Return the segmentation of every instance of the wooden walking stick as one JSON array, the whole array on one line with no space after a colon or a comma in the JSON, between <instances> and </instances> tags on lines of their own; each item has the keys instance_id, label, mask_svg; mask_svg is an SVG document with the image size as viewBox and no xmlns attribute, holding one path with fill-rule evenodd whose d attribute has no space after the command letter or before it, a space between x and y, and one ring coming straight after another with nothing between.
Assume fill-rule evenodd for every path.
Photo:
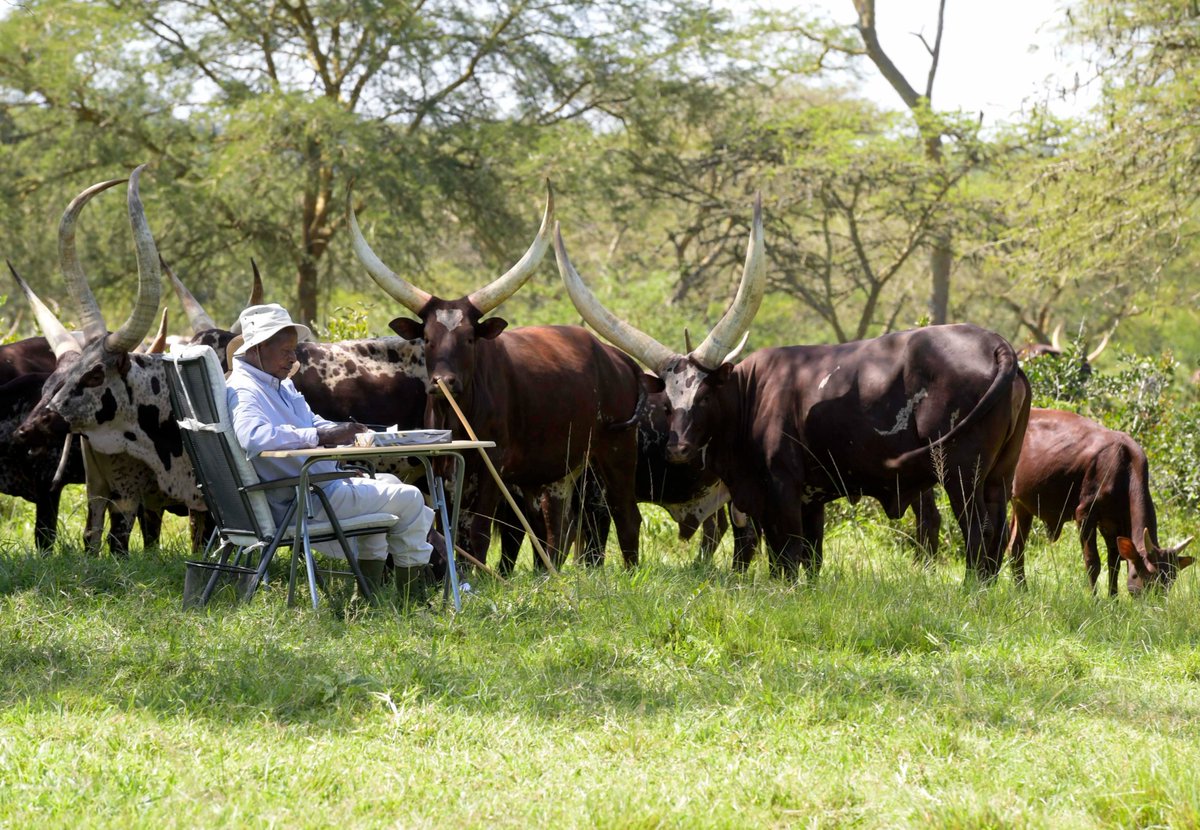
<instances>
[{"instance_id":1,"label":"wooden walking stick","mask_svg":"<svg viewBox=\"0 0 1200 830\"><path fill-rule=\"evenodd\" d=\"M557 575L557 570L553 564L527 520L522 509L518 506L508 489L502 481L485 449L478 448L488 470L527 534L534 548L551 575ZM472 441L479 440L470 424L450 391L443 381L439 378L436 382Z\"/></svg>"},{"instance_id":2,"label":"wooden walking stick","mask_svg":"<svg viewBox=\"0 0 1200 830\"><path fill-rule=\"evenodd\" d=\"M477 559L462 548L456 544L455 549L456 555L466 561L473 566L478 568L488 575L498 580L503 584L507 584L507 580L481 561Z\"/></svg>"}]
</instances>

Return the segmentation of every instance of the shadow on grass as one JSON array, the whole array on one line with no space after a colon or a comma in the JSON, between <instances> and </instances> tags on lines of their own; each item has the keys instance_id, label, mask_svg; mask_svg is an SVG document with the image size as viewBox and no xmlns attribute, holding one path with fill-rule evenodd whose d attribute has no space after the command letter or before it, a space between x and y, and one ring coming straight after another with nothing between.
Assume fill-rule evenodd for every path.
<instances>
[{"instance_id":1,"label":"shadow on grass","mask_svg":"<svg viewBox=\"0 0 1200 830\"><path fill-rule=\"evenodd\" d=\"M1006 730L1036 730L1046 714L1067 712L1076 717L1200 725L1200 710L1182 696L1129 695L1157 658L1144 647L1152 641L1165 655L1191 653L1194 632L1146 604L1117 606L1083 597L1019 595L1006 586L969 592L946 578L899 569L868 575L831 571L817 586L803 588L691 566L645 566L635 573L570 571L554 583L526 574L507 588L483 583L461 616L364 608L346 616L286 608L278 586L248 605L181 611L182 555L138 553L126 560L6 555L0 562L0 705L51 711L66 706L129 709L231 722L273 721L332 729L351 728L365 712L381 712L399 700L444 711L582 722L598 718L686 718L698 711L735 710L746 718L793 717L817 725L914 713ZM1197 667L1184 659L1183 683Z\"/></svg>"}]
</instances>

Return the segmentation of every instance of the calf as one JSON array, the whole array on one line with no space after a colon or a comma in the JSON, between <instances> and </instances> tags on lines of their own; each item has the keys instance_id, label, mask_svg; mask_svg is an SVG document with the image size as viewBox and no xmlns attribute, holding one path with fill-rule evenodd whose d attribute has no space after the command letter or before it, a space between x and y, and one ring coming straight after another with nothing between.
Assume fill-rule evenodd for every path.
<instances>
[{"instance_id":1,"label":"calf","mask_svg":"<svg viewBox=\"0 0 1200 830\"><path fill-rule=\"evenodd\" d=\"M1144 451L1128 434L1110 429L1071 412L1034 408L1031 413L1014 479L1009 549L1015 573L1023 574L1024 550L1034 516L1045 522L1052 541L1057 539L1067 521L1077 522L1085 563L1093 592L1100 572L1100 560L1096 542L1098 532L1106 543L1109 596L1117 594L1118 564L1121 558L1128 562L1127 590L1134 595L1153 585L1167 590L1181 569L1193 563L1192 557L1178 555L1192 541L1190 537L1177 547L1159 547L1156 511L1150 494L1148 464Z\"/></svg>"}]
</instances>

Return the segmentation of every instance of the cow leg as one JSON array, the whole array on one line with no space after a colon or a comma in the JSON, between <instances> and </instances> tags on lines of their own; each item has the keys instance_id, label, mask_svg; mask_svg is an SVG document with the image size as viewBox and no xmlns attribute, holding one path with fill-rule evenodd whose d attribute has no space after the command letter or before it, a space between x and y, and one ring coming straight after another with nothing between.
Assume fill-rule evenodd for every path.
<instances>
[{"instance_id":1,"label":"cow leg","mask_svg":"<svg viewBox=\"0 0 1200 830\"><path fill-rule=\"evenodd\" d=\"M986 482L982 491L982 522L981 533L982 555L985 579L992 580L1000 573L1007 541L1008 526L1006 521L1007 507L1011 490L1010 483L1002 479L991 479Z\"/></svg>"},{"instance_id":2,"label":"cow leg","mask_svg":"<svg viewBox=\"0 0 1200 830\"><path fill-rule=\"evenodd\" d=\"M772 576L793 580L797 578L800 564L807 554L802 552L804 537L804 515L797 509L798 501L784 501L785 508L781 510L772 506L768 507L762 522L762 529L770 554L770 568Z\"/></svg>"},{"instance_id":3,"label":"cow leg","mask_svg":"<svg viewBox=\"0 0 1200 830\"><path fill-rule=\"evenodd\" d=\"M35 518L35 544L38 550L48 552L53 546L56 539L61 493L59 488L50 493L43 493L35 502L36 511Z\"/></svg>"},{"instance_id":4,"label":"cow leg","mask_svg":"<svg viewBox=\"0 0 1200 830\"><path fill-rule=\"evenodd\" d=\"M743 573L748 570L758 545L758 532L753 521L747 516L729 503L730 522L733 528L734 549L732 566L734 571Z\"/></svg>"},{"instance_id":5,"label":"cow leg","mask_svg":"<svg viewBox=\"0 0 1200 830\"><path fill-rule=\"evenodd\" d=\"M957 481L947 482L947 493L965 540L967 569L968 577L973 576L984 582L989 582L997 575L1003 554L1005 501L1004 496L987 492L1000 488L980 486L971 487L960 477Z\"/></svg>"},{"instance_id":6,"label":"cow leg","mask_svg":"<svg viewBox=\"0 0 1200 830\"><path fill-rule=\"evenodd\" d=\"M162 511L152 509L147 507L143 504L137 511L137 520L141 530L144 550L158 548L160 543L163 517Z\"/></svg>"},{"instance_id":7,"label":"cow leg","mask_svg":"<svg viewBox=\"0 0 1200 830\"><path fill-rule=\"evenodd\" d=\"M104 521L107 508L107 499L89 498L87 507L84 531L83 535L85 552L91 556L98 556L101 549L104 532Z\"/></svg>"},{"instance_id":8,"label":"cow leg","mask_svg":"<svg viewBox=\"0 0 1200 830\"><path fill-rule=\"evenodd\" d=\"M459 534L460 544L473 556L481 562L486 563L491 540L491 529L500 498L500 493L493 481L480 482L474 500L460 508Z\"/></svg>"},{"instance_id":9,"label":"cow leg","mask_svg":"<svg viewBox=\"0 0 1200 830\"><path fill-rule=\"evenodd\" d=\"M636 456L636 434L629 432L605 447L599 447L594 459L594 468L601 484L616 532L625 568L637 567L639 560L639 539L641 523L641 516L636 497L636 466L629 461Z\"/></svg>"},{"instance_id":10,"label":"cow leg","mask_svg":"<svg viewBox=\"0 0 1200 830\"><path fill-rule=\"evenodd\" d=\"M576 475L569 476L544 488L539 497L539 503L544 521L548 553L556 568L560 568L574 539L576 513L573 507Z\"/></svg>"},{"instance_id":11,"label":"cow leg","mask_svg":"<svg viewBox=\"0 0 1200 830\"><path fill-rule=\"evenodd\" d=\"M936 561L939 543L939 537L942 523L940 513L937 508L934 489L930 488L921 492L919 499L912 505L916 524L917 550L913 553L917 564L930 564Z\"/></svg>"},{"instance_id":12,"label":"cow leg","mask_svg":"<svg viewBox=\"0 0 1200 830\"><path fill-rule=\"evenodd\" d=\"M576 489L576 500L580 524L580 539L577 558L580 563L589 567L603 566L605 559L605 553L612 520L608 507L606 494L596 476L585 473Z\"/></svg>"},{"instance_id":13,"label":"cow leg","mask_svg":"<svg viewBox=\"0 0 1200 830\"><path fill-rule=\"evenodd\" d=\"M696 564L710 565L715 551L726 532L728 525L725 509L720 509L702 522L702 534Z\"/></svg>"},{"instance_id":14,"label":"cow leg","mask_svg":"<svg viewBox=\"0 0 1200 830\"><path fill-rule=\"evenodd\" d=\"M515 567L521 546L527 536L508 504L499 505L494 524L500 539L501 552L498 568L501 575L506 576L510 575Z\"/></svg>"},{"instance_id":15,"label":"cow leg","mask_svg":"<svg viewBox=\"0 0 1200 830\"><path fill-rule=\"evenodd\" d=\"M1014 583L1020 585L1025 585L1024 558L1024 551L1033 520L1033 514L1026 511L1014 502L1010 526L1009 552Z\"/></svg>"},{"instance_id":16,"label":"cow leg","mask_svg":"<svg viewBox=\"0 0 1200 830\"><path fill-rule=\"evenodd\" d=\"M189 537L193 554L199 554L203 552L208 540L212 535L216 528L215 522L208 511L196 510L189 510Z\"/></svg>"},{"instance_id":17,"label":"cow leg","mask_svg":"<svg viewBox=\"0 0 1200 830\"><path fill-rule=\"evenodd\" d=\"M114 503L109 505L109 529L107 540L110 552L114 555L124 557L129 555L129 542L134 523L137 517L137 509L123 509Z\"/></svg>"},{"instance_id":18,"label":"cow leg","mask_svg":"<svg viewBox=\"0 0 1200 830\"><path fill-rule=\"evenodd\" d=\"M807 571L810 581L815 581L819 574L823 561L823 544L825 509L825 505L821 503L804 507L801 512L803 535L800 541L800 552L801 562Z\"/></svg>"},{"instance_id":19,"label":"cow leg","mask_svg":"<svg viewBox=\"0 0 1200 830\"><path fill-rule=\"evenodd\" d=\"M1080 525L1080 538L1085 566L1093 593L1095 593L1101 565L1096 542L1097 532L1096 526L1088 521ZM1111 593L1115 594L1115 583Z\"/></svg>"},{"instance_id":20,"label":"cow leg","mask_svg":"<svg viewBox=\"0 0 1200 830\"><path fill-rule=\"evenodd\" d=\"M1120 558L1115 534L1104 533L1103 537L1106 545L1107 556L1108 589L1110 597L1115 597L1118 592L1118 584L1122 559Z\"/></svg>"}]
</instances>

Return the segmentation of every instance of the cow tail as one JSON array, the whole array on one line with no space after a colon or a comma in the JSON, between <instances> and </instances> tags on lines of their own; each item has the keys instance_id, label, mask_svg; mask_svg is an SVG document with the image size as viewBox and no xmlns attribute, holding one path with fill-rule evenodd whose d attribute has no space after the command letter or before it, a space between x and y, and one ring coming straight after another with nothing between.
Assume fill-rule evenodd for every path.
<instances>
[{"instance_id":1,"label":"cow tail","mask_svg":"<svg viewBox=\"0 0 1200 830\"><path fill-rule=\"evenodd\" d=\"M1016 354L1011 345L1005 341L996 347L994 353L997 370L992 382L988 389L973 409L947 433L939 438L919 448L902 454L884 462L885 468L892 473L898 471L910 463L922 458L932 450L956 439L994 406L1011 386L1020 371Z\"/></svg>"},{"instance_id":2,"label":"cow tail","mask_svg":"<svg viewBox=\"0 0 1200 830\"><path fill-rule=\"evenodd\" d=\"M646 405L648 399L648 395L642 383L638 383L638 397L633 414L630 418L624 421L607 425L607 429L613 431L620 431L636 425L643 416Z\"/></svg>"}]
</instances>

